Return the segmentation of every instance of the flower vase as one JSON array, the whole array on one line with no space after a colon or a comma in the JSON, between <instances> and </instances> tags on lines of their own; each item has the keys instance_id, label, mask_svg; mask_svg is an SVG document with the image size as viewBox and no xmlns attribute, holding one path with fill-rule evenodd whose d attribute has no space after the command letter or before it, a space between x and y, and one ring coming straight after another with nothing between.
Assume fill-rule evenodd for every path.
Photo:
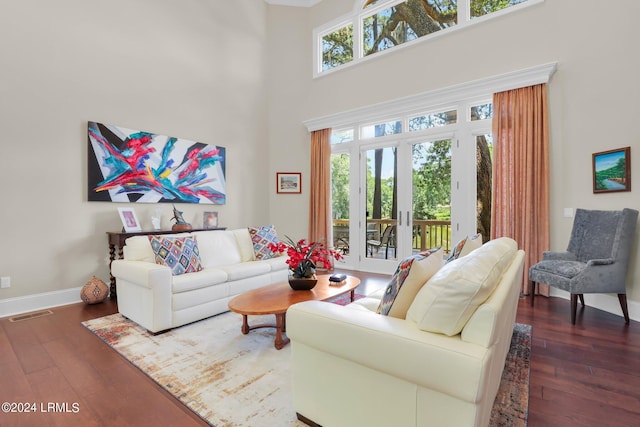
<instances>
[{"instance_id":1,"label":"flower vase","mask_svg":"<svg viewBox=\"0 0 640 427\"><path fill-rule=\"evenodd\" d=\"M304 277L298 278L290 274L288 280L290 287L294 290L310 290L314 288L317 283L317 279L315 275L309 278Z\"/></svg>"}]
</instances>

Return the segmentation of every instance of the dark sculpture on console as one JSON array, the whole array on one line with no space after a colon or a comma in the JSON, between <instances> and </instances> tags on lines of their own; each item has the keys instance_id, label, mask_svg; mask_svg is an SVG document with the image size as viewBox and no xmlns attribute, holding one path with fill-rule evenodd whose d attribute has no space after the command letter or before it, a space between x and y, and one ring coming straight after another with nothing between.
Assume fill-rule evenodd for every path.
<instances>
[{"instance_id":1,"label":"dark sculpture on console","mask_svg":"<svg viewBox=\"0 0 640 427\"><path fill-rule=\"evenodd\" d=\"M191 230L192 228L191 224L187 223L184 219L183 215L183 212L176 209L175 205L173 205L173 215L174 215L172 219L176 223L172 226L172 230L177 231L182 231Z\"/></svg>"}]
</instances>

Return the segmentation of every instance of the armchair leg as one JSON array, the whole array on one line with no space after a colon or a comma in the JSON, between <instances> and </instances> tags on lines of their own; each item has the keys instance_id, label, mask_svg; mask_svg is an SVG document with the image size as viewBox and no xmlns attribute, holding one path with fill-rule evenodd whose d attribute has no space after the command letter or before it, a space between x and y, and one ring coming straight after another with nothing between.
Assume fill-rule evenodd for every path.
<instances>
[{"instance_id":1,"label":"armchair leg","mask_svg":"<svg viewBox=\"0 0 640 427\"><path fill-rule=\"evenodd\" d=\"M628 325L630 321L628 311L626 294L618 294L618 297L622 310L626 325L627 323Z\"/></svg>"},{"instance_id":2,"label":"armchair leg","mask_svg":"<svg viewBox=\"0 0 640 427\"><path fill-rule=\"evenodd\" d=\"M582 294L578 294L578 296L580 300L582 307L586 306L585 305L584 300L584 295Z\"/></svg>"},{"instance_id":3,"label":"armchair leg","mask_svg":"<svg viewBox=\"0 0 640 427\"><path fill-rule=\"evenodd\" d=\"M577 302L578 296L579 295L571 293L571 322L574 326L576 322L576 320Z\"/></svg>"}]
</instances>

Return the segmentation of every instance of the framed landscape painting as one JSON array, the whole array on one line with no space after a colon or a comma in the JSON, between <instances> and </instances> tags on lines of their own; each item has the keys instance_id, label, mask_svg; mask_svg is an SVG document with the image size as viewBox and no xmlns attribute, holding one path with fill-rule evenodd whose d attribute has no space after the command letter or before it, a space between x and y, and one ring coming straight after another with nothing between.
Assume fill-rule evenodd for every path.
<instances>
[{"instance_id":1,"label":"framed landscape painting","mask_svg":"<svg viewBox=\"0 0 640 427\"><path fill-rule=\"evenodd\" d=\"M226 183L225 179L226 151L223 147L142 131L94 122L88 122L88 201L100 201L142 203L179 203L226 204Z\"/></svg>"},{"instance_id":2,"label":"framed landscape painting","mask_svg":"<svg viewBox=\"0 0 640 427\"><path fill-rule=\"evenodd\" d=\"M596 153L593 154L593 193L599 193L610 192L631 191L631 185L630 146L623 148Z\"/></svg>"},{"instance_id":3,"label":"framed landscape painting","mask_svg":"<svg viewBox=\"0 0 640 427\"><path fill-rule=\"evenodd\" d=\"M301 193L301 173L297 172L276 172L277 189L277 193Z\"/></svg>"}]
</instances>

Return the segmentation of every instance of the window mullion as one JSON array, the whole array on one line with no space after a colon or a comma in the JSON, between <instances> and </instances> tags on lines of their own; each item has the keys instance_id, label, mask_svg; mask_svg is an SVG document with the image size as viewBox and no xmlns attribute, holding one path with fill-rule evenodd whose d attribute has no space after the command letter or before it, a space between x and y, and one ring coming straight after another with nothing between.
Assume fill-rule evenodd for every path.
<instances>
[{"instance_id":1,"label":"window mullion","mask_svg":"<svg viewBox=\"0 0 640 427\"><path fill-rule=\"evenodd\" d=\"M463 25L467 24L470 20L470 0L458 0L457 5L458 25Z\"/></svg>"},{"instance_id":2,"label":"window mullion","mask_svg":"<svg viewBox=\"0 0 640 427\"><path fill-rule=\"evenodd\" d=\"M359 15L355 15L353 22L353 53L354 61L359 61L363 57L362 42L362 22Z\"/></svg>"}]
</instances>

